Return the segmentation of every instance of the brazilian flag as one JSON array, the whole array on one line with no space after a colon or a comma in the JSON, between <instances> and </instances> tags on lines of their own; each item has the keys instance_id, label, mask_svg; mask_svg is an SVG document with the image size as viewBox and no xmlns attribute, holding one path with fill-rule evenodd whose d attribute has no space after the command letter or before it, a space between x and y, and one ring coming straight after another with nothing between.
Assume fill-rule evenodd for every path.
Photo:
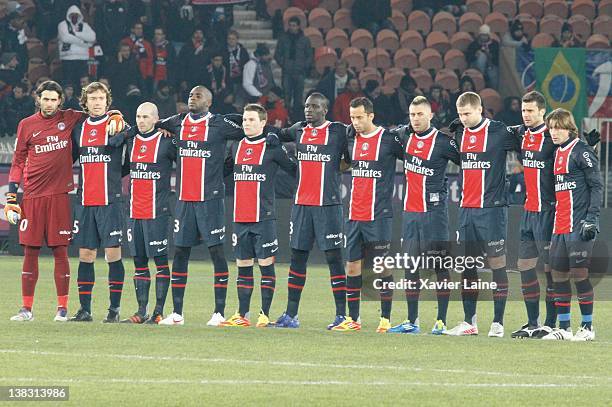
<instances>
[{"instance_id":1,"label":"brazilian flag","mask_svg":"<svg viewBox=\"0 0 612 407\"><path fill-rule=\"evenodd\" d=\"M536 88L545 96L549 109L563 108L572 112L576 122L579 128L587 111L586 90L586 71L585 66L586 50L579 48L535 48Z\"/></svg>"}]
</instances>

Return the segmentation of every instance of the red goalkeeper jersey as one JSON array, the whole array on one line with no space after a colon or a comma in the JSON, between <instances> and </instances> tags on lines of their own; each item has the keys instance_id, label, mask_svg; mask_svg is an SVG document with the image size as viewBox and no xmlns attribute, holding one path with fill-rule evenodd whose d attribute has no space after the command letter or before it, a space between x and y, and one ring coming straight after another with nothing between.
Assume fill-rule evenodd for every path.
<instances>
[{"instance_id":1,"label":"red goalkeeper jersey","mask_svg":"<svg viewBox=\"0 0 612 407\"><path fill-rule=\"evenodd\" d=\"M71 132L78 121L87 116L84 112L69 110L60 110L53 116L45 119L39 112L22 120L18 125L16 145L9 177L9 182L21 183L23 181L24 198L31 198L71 192L74 188L72 168L72 147Z\"/></svg>"}]
</instances>

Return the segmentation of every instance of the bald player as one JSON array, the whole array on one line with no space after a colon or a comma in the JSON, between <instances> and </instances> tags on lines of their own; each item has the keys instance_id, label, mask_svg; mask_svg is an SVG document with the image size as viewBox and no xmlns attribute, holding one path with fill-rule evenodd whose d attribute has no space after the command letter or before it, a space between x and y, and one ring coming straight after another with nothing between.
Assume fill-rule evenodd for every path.
<instances>
[{"instance_id":1,"label":"bald player","mask_svg":"<svg viewBox=\"0 0 612 407\"><path fill-rule=\"evenodd\" d=\"M169 206L170 180L173 163L176 159L176 142L174 138L163 137L161 133L154 128L159 119L157 106L153 103L145 102L138 107L136 115L136 127L127 131L127 156L126 165L129 165L130 186L129 215L127 236L130 252L134 261L135 270L134 281L138 306L138 310L130 318L120 321L124 323L145 323L157 324L162 318L163 308L170 281L170 275L168 263L168 226L170 215ZM148 263L152 257L156 268L156 306L150 318L147 311L151 278Z\"/></svg>"},{"instance_id":2,"label":"bald player","mask_svg":"<svg viewBox=\"0 0 612 407\"><path fill-rule=\"evenodd\" d=\"M173 226L175 249L172 272L172 288L174 311L160 323L164 325L184 325L183 300L187 281L188 265L191 248L204 242L208 247L214 270L215 309L207 325L217 326L225 321L224 313L229 274L223 247L226 233L224 200L225 192L223 173L226 150L226 140L231 139L238 140L244 137L241 125L241 115L233 115L233 121L227 116L212 114L209 110L212 100L212 93L205 86L195 86L190 93L188 103L189 112L172 116L159 123L159 127L174 133L177 150L176 190L178 198Z\"/></svg>"}]
</instances>

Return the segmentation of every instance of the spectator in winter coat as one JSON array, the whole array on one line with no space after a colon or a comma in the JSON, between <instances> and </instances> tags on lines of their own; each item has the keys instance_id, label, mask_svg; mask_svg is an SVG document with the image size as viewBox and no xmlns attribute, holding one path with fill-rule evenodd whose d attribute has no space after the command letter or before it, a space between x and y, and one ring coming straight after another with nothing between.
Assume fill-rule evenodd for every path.
<instances>
[{"instance_id":1,"label":"spectator in winter coat","mask_svg":"<svg viewBox=\"0 0 612 407\"><path fill-rule=\"evenodd\" d=\"M288 30L282 35L277 43L275 54L275 59L282 69L282 84L285 94L285 104L291 113L301 114L303 100L304 82L313 64L313 50L309 39L303 35L300 25L300 20L296 17L289 18Z\"/></svg>"},{"instance_id":2,"label":"spectator in winter coat","mask_svg":"<svg viewBox=\"0 0 612 407\"><path fill-rule=\"evenodd\" d=\"M122 40L121 43L129 46L132 54L137 62L139 67L140 79L145 85L146 90L152 89L153 79L153 47L151 43L143 37L143 25L139 22L135 22L132 26L130 35Z\"/></svg>"},{"instance_id":3,"label":"spectator in winter coat","mask_svg":"<svg viewBox=\"0 0 612 407\"><path fill-rule=\"evenodd\" d=\"M351 124L349 105L351 100L358 97L363 97L364 95L361 90L359 79L353 78L348 81L345 91L338 96L333 106L333 120L347 124Z\"/></svg>"},{"instance_id":4,"label":"spectator in winter coat","mask_svg":"<svg viewBox=\"0 0 612 407\"><path fill-rule=\"evenodd\" d=\"M58 24L58 43L60 59L62 62L62 69L64 80L72 80L87 74L87 63L89 59L89 50L94 44L96 40L96 34L91 27L87 23L83 21L83 16L79 8L73 5L66 11L66 19Z\"/></svg>"}]
</instances>

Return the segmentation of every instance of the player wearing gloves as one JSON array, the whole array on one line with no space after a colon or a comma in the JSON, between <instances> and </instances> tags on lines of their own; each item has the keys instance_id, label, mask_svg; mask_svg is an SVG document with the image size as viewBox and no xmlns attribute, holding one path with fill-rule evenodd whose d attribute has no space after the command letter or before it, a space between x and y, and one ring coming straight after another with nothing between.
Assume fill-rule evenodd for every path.
<instances>
[{"instance_id":1,"label":"player wearing gloves","mask_svg":"<svg viewBox=\"0 0 612 407\"><path fill-rule=\"evenodd\" d=\"M24 247L24 261L22 275L22 307L17 315L12 317L11 321L29 321L33 319L32 308L35 288L38 278L38 258L41 246L45 244L52 249L55 262L54 272L58 304L58 310L54 321L67 321L67 309L70 274L67 251L72 231L71 223L72 219L68 193L74 189L72 169L72 152L71 133L76 124L86 117L85 113L69 109L60 110L64 94L60 85L52 81L45 81L36 89L38 112L22 120L18 126L16 146L9 177L9 191L7 195L7 203L4 209L8 220L15 225L19 222L19 241ZM104 131L110 133L109 122L123 122L120 116L108 118ZM17 190L23 180L23 200L20 207L17 200Z\"/></svg>"},{"instance_id":2,"label":"player wearing gloves","mask_svg":"<svg viewBox=\"0 0 612 407\"><path fill-rule=\"evenodd\" d=\"M559 327L541 339L555 340L592 341L596 337L592 324L593 302L593 287L590 281L588 268L598 227L603 185L597 157L589 146L578 138L578 131L572 115L568 110L556 109L547 116L546 121L553 141L558 147L555 153L553 172L554 170L556 202L553 232L550 251L550 259L555 292ZM573 336L570 324L570 311L572 291L569 276L573 276L582 317L580 329Z\"/></svg>"}]
</instances>

